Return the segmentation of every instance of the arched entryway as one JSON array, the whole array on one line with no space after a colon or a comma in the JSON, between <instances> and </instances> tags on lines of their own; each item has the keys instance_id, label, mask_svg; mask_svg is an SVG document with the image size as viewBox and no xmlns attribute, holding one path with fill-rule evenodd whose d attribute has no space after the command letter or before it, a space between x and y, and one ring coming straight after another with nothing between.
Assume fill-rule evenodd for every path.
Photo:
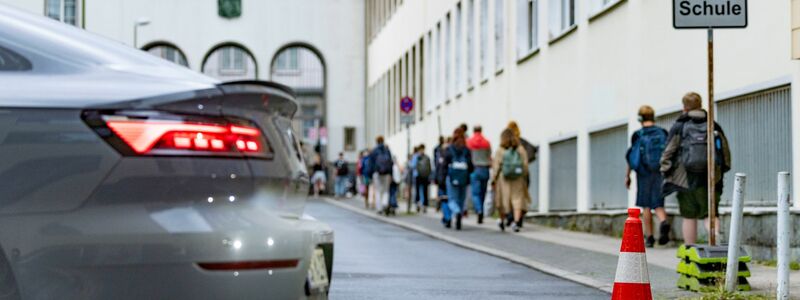
<instances>
[{"instance_id":1,"label":"arched entryway","mask_svg":"<svg viewBox=\"0 0 800 300\"><path fill-rule=\"evenodd\" d=\"M326 113L326 79L325 64L321 54L316 49L309 45L300 43L292 43L281 48L272 59L270 74L271 80L291 87L296 93L300 107L293 123L295 131L299 133L308 151L318 152L324 160L328 141L328 133Z\"/></svg>"}]
</instances>

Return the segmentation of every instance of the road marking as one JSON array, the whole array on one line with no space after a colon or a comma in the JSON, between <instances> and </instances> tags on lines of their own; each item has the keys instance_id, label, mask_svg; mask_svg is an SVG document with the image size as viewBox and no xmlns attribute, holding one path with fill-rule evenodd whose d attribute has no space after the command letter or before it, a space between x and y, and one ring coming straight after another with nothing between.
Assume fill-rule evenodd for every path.
<instances>
[{"instance_id":1,"label":"road marking","mask_svg":"<svg viewBox=\"0 0 800 300\"><path fill-rule=\"evenodd\" d=\"M469 242L426 229L426 228L378 215L373 212L360 209L347 204L325 198L320 198L328 203L347 210L387 223L410 230L418 232L429 236L461 247L480 252L526 266L541 272L597 289L610 293L613 291L613 285L609 283L598 281L592 278L570 271L559 268L548 264L515 254Z\"/></svg>"}]
</instances>

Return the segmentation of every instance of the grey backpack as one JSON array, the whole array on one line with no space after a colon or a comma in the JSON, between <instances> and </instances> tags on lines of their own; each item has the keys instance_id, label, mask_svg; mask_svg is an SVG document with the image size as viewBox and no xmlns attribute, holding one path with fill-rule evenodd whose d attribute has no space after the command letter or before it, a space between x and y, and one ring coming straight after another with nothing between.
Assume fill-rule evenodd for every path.
<instances>
[{"instance_id":1,"label":"grey backpack","mask_svg":"<svg viewBox=\"0 0 800 300\"><path fill-rule=\"evenodd\" d=\"M700 123L689 121L687 121L683 126L681 137L681 150L680 159L686 170L693 173L701 173L706 172L708 167L707 146L707 123L705 122Z\"/></svg>"}]
</instances>

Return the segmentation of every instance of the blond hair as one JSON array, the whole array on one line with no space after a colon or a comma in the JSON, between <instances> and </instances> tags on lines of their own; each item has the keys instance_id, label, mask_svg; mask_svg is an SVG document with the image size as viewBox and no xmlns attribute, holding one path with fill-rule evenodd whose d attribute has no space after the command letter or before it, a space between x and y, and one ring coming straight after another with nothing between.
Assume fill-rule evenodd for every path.
<instances>
[{"instance_id":1,"label":"blond hair","mask_svg":"<svg viewBox=\"0 0 800 300\"><path fill-rule=\"evenodd\" d=\"M653 108L648 105L644 105L639 108L638 114L640 117L642 122L643 121L654 121L655 117L655 112Z\"/></svg>"},{"instance_id":2,"label":"blond hair","mask_svg":"<svg viewBox=\"0 0 800 300\"><path fill-rule=\"evenodd\" d=\"M517 123L514 121L510 121L508 124L507 129L511 130L515 137L519 138L521 135L520 130Z\"/></svg>"},{"instance_id":3,"label":"blond hair","mask_svg":"<svg viewBox=\"0 0 800 300\"><path fill-rule=\"evenodd\" d=\"M689 111L694 110L701 109L702 107L702 98L698 93L694 92L690 92L686 94L685 94L682 100L683 105L685 110Z\"/></svg>"}]
</instances>

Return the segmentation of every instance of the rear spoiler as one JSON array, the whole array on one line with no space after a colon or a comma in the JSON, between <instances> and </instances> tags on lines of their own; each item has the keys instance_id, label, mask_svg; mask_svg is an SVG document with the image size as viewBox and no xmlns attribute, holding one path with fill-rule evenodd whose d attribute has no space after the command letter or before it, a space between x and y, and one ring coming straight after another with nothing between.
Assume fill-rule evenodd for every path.
<instances>
[{"instance_id":1,"label":"rear spoiler","mask_svg":"<svg viewBox=\"0 0 800 300\"><path fill-rule=\"evenodd\" d=\"M224 97L227 101L235 101L242 109L241 105L248 106L253 105L257 102L261 105L261 109L266 109L288 118L292 118L297 111L299 106L296 100L296 93L289 87L275 82L265 81L248 80L244 81L238 81L226 82L218 85L219 89L227 96L236 96L232 98ZM248 105L241 101L247 99Z\"/></svg>"}]
</instances>

